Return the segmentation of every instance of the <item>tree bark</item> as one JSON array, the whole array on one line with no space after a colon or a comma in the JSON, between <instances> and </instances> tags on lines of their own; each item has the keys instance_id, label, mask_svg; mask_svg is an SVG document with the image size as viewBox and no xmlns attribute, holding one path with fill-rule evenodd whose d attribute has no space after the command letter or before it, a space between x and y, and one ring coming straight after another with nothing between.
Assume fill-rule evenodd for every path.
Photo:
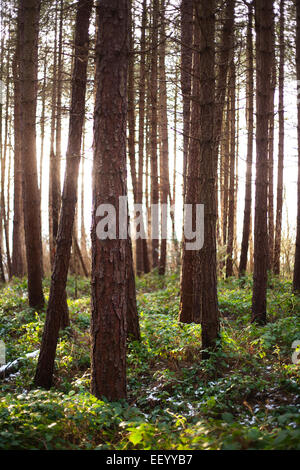
<instances>
[{"instance_id":1,"label":"tree bark","mask_svg":"<svg viewBox=\"0 0 300 470\"><path fill-rule=\"evenodd\" d=\"M274 131L275 109L274 101L276 86L276 67L275 44L275 25L273 20L272 29L272 68L271 79L270 100L269 123L268 152L268 237L269 241L268 260L268 270L273 272L274 250Z\"/></svg>"},{"instance_id":2,"label":"tree bark","mask_svg":"<svg viewBox=\"0 0 300 470\"><path fill-rule=\"evenodd\" d=\"M16 34L16 47L12 65L14 86L14 181L13 226L13 235L12 266L12 276L22 278L25 274L25 260L23 255L24 251L23 247L24 241L24 220L22 194L22 173L21 150L21 109L20 80L20 36L19 38L20 28L19 24L20 20L20 9L18 9L18 16Z\"/></svg>"},{"instance_id":3,"label":"tree bark","mask_svg":"<svg viewBox=\"0 0 300 470\"><path fill-rule=\"evenodd\" d=\"M93 205L92 224L92 308L91 331L92 342L91 375L91 392L98 398L105 397L112 401L126 398L126 349L128 300L128 277L131 261L128 255L128 240L122 239L118 230L115 239L100 240L97 236L97 208L102 204L110 204L115 208L117 221L120 215L119 197L127 197L126 144L127 99L129 13L127 0L100 0L98 9L99 29L96 51L96 79L98 84L95 108L94 129Z\"/></svg>"},{"instance_id":4,"label":"tree bark","mask_svg":"<svg viewBox=\"0 0 300 470\"><path fill-rule=\"evenodd\" d=\"M199 168L199 132L200 112L199 101L200 86L198 73L199 69L200 53L199 55L200 45L200 32L199 27L194 26L193 55L193 74L191 98L192 102L191 107L190 139L188 155L185 198L184 203L193 206L193 227L195 227L195 205L199 202L197 192ZM182 264L180 295L180 302L179 321L185 323L193 323L197 317L197 321L199 324L199 315L197 316L195 310L195 295L196 289L195 268L196 256L194 250L187 250L186 247L187 240L184 233L183 247Z\"/></svg>"},{"instance_id":5,"label":"tree bark","mask_svg":"<svg viewBox=\"0 0 300 470\"><path fill-rule=\"evenodd\" d=\"M200 78L199 97L200 118L199 123L199 159L197 196L200 203L204 205L205 216L204 231L204 243L203 248L196 252L197 260L197 267L196 272L198 287L196 294L198 298L202 330L202 358L206 359L216 347L219 334L219 318L217 293L216 222L217 218L216 209L216 184L217 170L215 150L214 122L215 116L215 14L216 2L212 0L203 0L198 3L196 27L200 29L200 50L199 69L194 70Z\"/></svg>"},{"instance_id":6,"label":"tree bark","mask_svg":"<svg viewBox=\"0 0 300 470\"><path fill-rule=\"evenodd\" d=\"M230 148L229 169L228 214L228 226L227 245L226 274L226 278L233 276L233 256L234 234L235 206L235 173L236 151L236 72L235 67L234 58L232 55L232 59L230 69L229 91L230 109Z\"/></svg>"},{"instance_id":7,"label":"tree bark","mask_svg":"<svg viewBox=\"0 0 300 470\"><path fill-rule=\"evenodd\" d=\"M182 271L180 321L189 322L201 322L202 328L202 347L204 351L202 357L206 358L211 350L215 348L219 332L217 292L216 257L216 173L214 130L215 103L215 1L202 0L196 4L195 21L194 57L193 96L191 120L191 136L189 156L187 186L187 196L185 202L194 206L199 203L204 205L205 216L204 233L204 245L202 249L194 251L187 250L184 245Z\"/></svg>"},{"instance_id":8,"label":"tree bark","mask_svg":"<svg viewBox=\"0 0 300 470\"><path fill-rule=\"evenodd\" d=\"M193 0L182 0L181 5L181 87L183 99L183 198L185 198L186 190L186 181L188 169L187 167L188 163L188 155L190 134L191 102L192 80L192 68L193 50L191 46L193 43L193 13L194 9L193 4Z\"/></svg>"},{"instance_id":9,"label":"tree bark","mask_svg":"<svg viewBox=\"0 0 300 470\"><path fill-rule=\"evenodd\" d=\"M38 186L37 164L36 157L36 121L37 87L38 43L39 26L40 0L20 0L19 6L21 10L20 17L20 60L21 98L21 152L23 176L23 201L25 234L28 280L28 289L29 305L34 308L38 309L44 306L44 301L42 283L42 262L41 255L42 251L41 230L40 199L40 194Z\"/></svg>"},{"instance_id":10,"label":"tree bark","mask_svg":"<svg viewBox=\"0 0 300 470\"><path fill-rule=\"evenodd\" d=\"M274 20L273 13L273 0L261 0L256 2L255 7L256 31L256 51L257 73L256 98L257 119L256 138L256 185L255 208L254 237L254 264L253 287L252 312L252 321L261 324L266 324L266 302L267 280L268 256L268 227L267 223L268 189L268 138L270 98L272 67L272 25Z\"/></svg>"}]
</instances>

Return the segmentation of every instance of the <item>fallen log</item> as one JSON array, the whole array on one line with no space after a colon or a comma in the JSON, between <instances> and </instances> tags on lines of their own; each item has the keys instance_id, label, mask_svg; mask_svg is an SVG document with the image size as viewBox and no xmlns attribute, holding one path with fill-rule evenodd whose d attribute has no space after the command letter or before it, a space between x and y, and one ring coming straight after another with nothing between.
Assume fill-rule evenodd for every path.
<instances>
[{"instance_id":1,"label":"fallen log","mask_svg":"<svg viewBox=\"0 0 300 470\"><path fill-rule=\"evenodd\" d=\"M39 350L27 354L23 357L21 357L0 367L0 380L2 380L8 377L12 374L17 372L21 366L23 361L29 358L35 357L39 355Z\"/></svg>"}]
</instances>

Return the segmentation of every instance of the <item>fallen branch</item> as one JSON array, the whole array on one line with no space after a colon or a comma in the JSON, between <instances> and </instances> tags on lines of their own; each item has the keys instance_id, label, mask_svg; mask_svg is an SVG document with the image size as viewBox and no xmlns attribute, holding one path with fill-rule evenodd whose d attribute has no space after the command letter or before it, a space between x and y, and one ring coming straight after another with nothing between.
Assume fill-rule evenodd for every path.
<instances>
[{"instance_id":1,"label":"fallen branch","mask_svg":"<svg viewBox=\"0 0 300 470\"><path fill-rule=\"evenodd\" d=\"M0 367L0 380L2 380L8 377L12 374L18 371L21 366L23 361L29 358L35 357L39 354L39 350L27 354L23 357L21 357Z\"/></svg>"}]
</instances>

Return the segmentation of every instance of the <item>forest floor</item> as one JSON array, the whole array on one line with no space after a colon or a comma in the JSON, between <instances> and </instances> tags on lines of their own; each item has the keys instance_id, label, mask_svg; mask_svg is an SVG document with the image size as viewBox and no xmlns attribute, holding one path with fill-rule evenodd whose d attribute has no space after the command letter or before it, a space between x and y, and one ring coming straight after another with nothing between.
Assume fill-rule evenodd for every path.
<instances>
[{"instance_id":1,"label":"forest floor","mask_svg":"<svg viewBox=\"0 0 300 470\"><path fill-rule=\"evenodd\" d=\"M19 371L0 383L0 449L107 449L116 450L149 449L153 450L250 449L300 449L300 393L299 366L292 363L292 343L300 338L300 299L293 295L290 280L270 279L268 291L268 325L261 327L250 323L252 279L219 281L219 296L221 319L221 348L207 361L201 361L201 326L178 324L179 292L179 277L175 274L163 278L152 274L137 280L138 301L142 338L141 343L134 342L128 345L128 401L115 403L98 400L89 393L90 371L90 289L88 280L71 277L68 283L68 291L71 327L61 333L57 351L54 385L51 391L35 390L32 385L37 358L32 357L24 360ZM27 306L26 280L15 280L0 289L0 337L6 344L7 362L39 349L45 313L39 315ZM50 279L45 281L45 293L48 297Z\"/></svg>"}]
</instances>

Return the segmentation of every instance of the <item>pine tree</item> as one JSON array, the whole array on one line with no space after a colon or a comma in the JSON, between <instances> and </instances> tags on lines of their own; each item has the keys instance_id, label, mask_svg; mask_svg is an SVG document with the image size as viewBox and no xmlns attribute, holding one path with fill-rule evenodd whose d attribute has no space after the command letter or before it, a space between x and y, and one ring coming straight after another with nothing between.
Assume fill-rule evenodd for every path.
<instances>
[{"instance_id":1,"label":"pine tree","mask_svg":"<svg viewBox=\"0 0 300 470\"><path fill-rule=\"evenodd\" d=\"M23 197L24 219L27 264L28 280L28 291L29 305L34 308L41 308L44 304L44 300L42 284L42 257L40 199L40 194L38 186L38 180L36 154L36 120L37 86L38 45L40 2L39 0L20 0L19 6L20 10L20 72L21 94L21 154L23 177Z\"/></svg>"}]
</instances>

